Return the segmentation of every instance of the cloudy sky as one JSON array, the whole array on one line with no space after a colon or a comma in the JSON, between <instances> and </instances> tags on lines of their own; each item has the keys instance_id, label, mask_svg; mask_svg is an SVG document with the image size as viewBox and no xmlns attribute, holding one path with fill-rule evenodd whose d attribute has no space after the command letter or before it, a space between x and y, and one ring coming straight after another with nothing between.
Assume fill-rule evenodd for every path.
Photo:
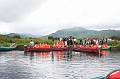
<instances>
[{"instance_id":1,"label":"cloudy sky","mask_svg":"<svg viewBox=\"0 0 120 79\"><path fill-rule=\"evenodd\" d=\"M30 33L44 35L49 34L56 31L60 29L74 27L79 27L79 26L90 29L120 29L119 24L120 26L120 4L119 6L120 0L0 0L0 33L8 33L12 32L23 33Z\"/></svg>"}]
</instances>

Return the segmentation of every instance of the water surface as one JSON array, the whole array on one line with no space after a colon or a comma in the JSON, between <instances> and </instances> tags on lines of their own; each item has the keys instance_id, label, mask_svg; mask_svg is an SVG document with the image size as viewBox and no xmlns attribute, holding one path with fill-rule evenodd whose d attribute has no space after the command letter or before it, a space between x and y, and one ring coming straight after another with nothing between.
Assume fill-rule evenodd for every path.
<instances>
[{"instance_id":1,"label":"water surface","mask_svg":"<svg viewBox=\"0 0 120 79\"><path fill-rule=\"evenodd\" d=\"M104 77L113 70L120 69L120 53L119 51L115 52L110 52L106 51L102 56L100 56L97 54L92 54L77 52L53 52L33 53L25 53L22 51L12 51L8 52L0 52L0 79L91 79L96 77ZM96 78L98 79L100 78Z\"/></svg>"}]
</instances>

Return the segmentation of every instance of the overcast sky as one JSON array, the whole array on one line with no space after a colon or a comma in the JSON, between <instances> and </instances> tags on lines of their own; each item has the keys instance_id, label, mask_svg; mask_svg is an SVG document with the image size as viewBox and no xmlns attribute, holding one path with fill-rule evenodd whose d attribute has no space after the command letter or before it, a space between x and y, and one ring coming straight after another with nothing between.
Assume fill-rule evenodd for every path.
<instances>
[{"instance_id":1,"label":"overcast sky","mask_svg":"<svg viewBox=\"0 0 120 79\"><path fill-rule=\"evenodd\" d=\"M79 26L90 29L120 29L119 24L120 26L120 0L0 0L0 33L4 32L9 33L9 32L26 33L31 33L38 34L42 35L49 34L56 31L60 29L74 27L79 27Z\"/></svg>"}]
</instances>

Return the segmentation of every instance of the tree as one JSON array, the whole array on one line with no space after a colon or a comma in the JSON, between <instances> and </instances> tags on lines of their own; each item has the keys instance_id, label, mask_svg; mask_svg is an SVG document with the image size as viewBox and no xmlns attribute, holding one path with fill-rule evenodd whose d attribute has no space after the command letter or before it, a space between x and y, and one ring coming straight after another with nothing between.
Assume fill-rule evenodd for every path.
<instances>
[{"instance_id":1,"label":"tree","mask_svg":"<svg viewBox=\"0 0 120 79\"><path fill-rule=\"evenodd\" d=\"M53 38L53 36L48 36L48 39L52 40Z\"/></svg>"},{"instance_id":2,"label":"tree","mask_svg":"<svg viewBox=\"0 0 120 79\"><path fill-rule=\"evenodd\" d=\"M21 38L21 36L20 35L17 35L13 36L13 38Z\"/></svg>"}]
</instances>

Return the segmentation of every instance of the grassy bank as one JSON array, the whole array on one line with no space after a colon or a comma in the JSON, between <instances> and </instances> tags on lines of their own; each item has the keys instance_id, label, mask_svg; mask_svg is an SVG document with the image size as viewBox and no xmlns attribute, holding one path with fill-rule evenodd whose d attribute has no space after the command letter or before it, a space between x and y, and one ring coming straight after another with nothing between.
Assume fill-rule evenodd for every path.
<instances>
[{"instance_id":1,"label":"grassy bank","mask_svg":"<svg viewBox=\"0 0 120 79\"><path fill-rule=\"evenodd\" d=\"M1 35L0 36L0 46L7 47L9 47L11 44L16 43L16 45L28 45L29 44L31 40L35 42L35 44L41 44L39 43L43 44L48 43L46 44L53 45L54 44L52 40L48 40L47 38L20 38L12 37Z\"/></svg>"},{"instance_id":2,"label":"grassy bank","mask_svg":"<svg viewBox=\"0 0 120 79\"><path fill-rule=\"evenodd\" d=\"M120 41L119 40L115 40L111 42L108 44L111 48L119 48L120 50Z\"/></svg>"}]
</instances>

